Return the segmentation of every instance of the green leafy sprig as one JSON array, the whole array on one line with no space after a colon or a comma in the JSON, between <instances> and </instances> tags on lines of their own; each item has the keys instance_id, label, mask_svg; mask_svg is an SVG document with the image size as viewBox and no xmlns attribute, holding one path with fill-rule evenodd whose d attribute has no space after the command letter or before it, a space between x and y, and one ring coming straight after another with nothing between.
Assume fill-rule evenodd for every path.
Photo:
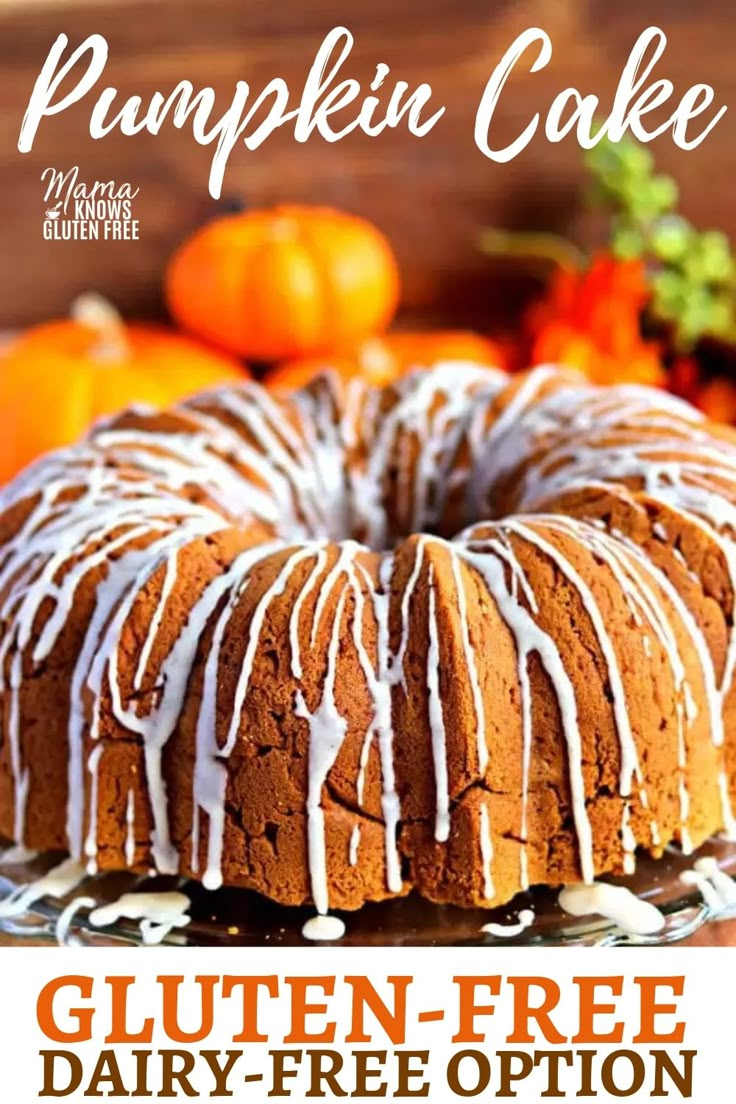
<instances>
[{"instance_id":1,"label":"green leafy sprig","mask_svg":"<svg viewBox=\"0 0 736 1104\"><path fill-rule=\"evenodd\" d=\"M677 184L672 177L656 172L652 155L645 147L628 137L615 144L605 138L586 154L586 164L592 179L592 198L609 209L613 216L611 243L614 253L621 258L642 258L646 264L653 295L651 309L654 318L669 325L677 349L690 349L705 335L736 341L736 263L727 235L717 230L699 231L677 211L679 195Z\"/></svg>"}]
</instances>

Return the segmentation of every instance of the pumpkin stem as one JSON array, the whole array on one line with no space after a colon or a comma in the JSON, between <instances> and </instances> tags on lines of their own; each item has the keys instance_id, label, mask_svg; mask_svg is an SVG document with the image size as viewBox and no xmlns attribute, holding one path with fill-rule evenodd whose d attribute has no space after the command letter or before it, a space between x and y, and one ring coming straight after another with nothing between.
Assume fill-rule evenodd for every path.
<instances>
[{"instance_id":1,"label":"pumpkin stem","mask_svg":"<svg viewBox=\"0 0 736 1104\"><path fill-rule=\"evenodd\" d=\"M124 359L129 352L128 342L122 317L117 310L105 297L95 292L86 292L76 298L71 305L70 314L73 320L96 331L99 339L90 351L90 355L95 359L102 361L115 361Z\"/></svg>"}]
</instances>

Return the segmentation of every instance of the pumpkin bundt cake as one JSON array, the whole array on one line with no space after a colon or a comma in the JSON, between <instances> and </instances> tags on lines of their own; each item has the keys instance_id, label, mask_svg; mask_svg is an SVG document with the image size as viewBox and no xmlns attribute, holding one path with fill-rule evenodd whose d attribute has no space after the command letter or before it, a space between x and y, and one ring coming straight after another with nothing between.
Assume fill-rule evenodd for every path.
<instances>
[{"instance_id":1,"label":"pumpkin bundt cake","mask_svg":"<svg viewBox=\"0 0 736 1104\"><path fill-rule=\"evenodd\" d=\"M201 395L163 414L137 408L95 428L81 444L42 458L0 497L0 832L33 849L67 849L94 869L181 872L205 884L248 886L280 902L351 909L413 889L432 901L494 907L530 885L567 883L633 870L637 848L658 856L673 839L688 851L717 830L733 831L736 790L736 555L736 438L676 398L634 386L595 388L569 372L545 366L514 378L472 365L446 364L379 391L322 377L302 392L275 398L253 383Z\"/></svg>"}]
</instances>

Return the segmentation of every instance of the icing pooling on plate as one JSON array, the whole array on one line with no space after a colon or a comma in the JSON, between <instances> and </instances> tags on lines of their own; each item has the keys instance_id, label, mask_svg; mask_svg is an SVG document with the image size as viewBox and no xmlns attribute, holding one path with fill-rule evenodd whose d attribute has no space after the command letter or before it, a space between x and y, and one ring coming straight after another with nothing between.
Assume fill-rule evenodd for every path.
<instances>
[{"instance_id":1,"label":"icing pooling on plate","mask_svg":"<svg viewBox=\"0 0 736 1104\"><path fill-rule=\"evenodd\" d=\"M302 935L306 940L323 942L340 940L345 932L345 924L341 919L333 915L319 914L306 921L302 929Z\"/></svg>"},{"instance_id":2,"label":"icing pooling on plate","mask_svg":"<svg viewBox=\"0 0 736 1104\"><path fill-rule=\"evenodd\" d=\"M534 911L530 909L522 909L518 914L517 921L507 924L503 924L491 922L484 925L480 929L483 933L492 935L498 938L513 938L519 936L534 923L535 917Z\"/></svg>"},{"instance_id":3,"label":"icing pooling on plate","mask_svg":"<svg viewBox=\"0 0 736 1104\"><path fill-rule=\"evenodd\" d=\"M74 858L67 858L28 886L20 887L0 902L0 918L19 917L26 913L33 905L44 897L59 898L66 896L86 877L86 870L83 864Z\"/></svg>"},{"instance_id":4,"label":"icing pooling on plate","mask_svg":"<svg viewBox=\"0 0 736 1104\"><path fill-rule=\"evenodd\" d=\"M175 891L163 892L139 892L125 893L113 902L93 909L89 917L90 923L96 927L106 927L116 923L121 917L139 921L144 945L159 944L173 929L186 926L191 920L187 912L191 902L186 894Z\"/></svg>"},{"instance_id":5,"label":"icing pooling on plate","mask_svg":"<svg viewBox=\"0 0 736 1104\"><path fill-rule=\"evenodd\" d=\"M664 927L665 918L661 911L652 904L639 898L626 887L596 882L589 885L580 884L567 886L561 890L558 898L560 907L569 914L576 917L599 916L614 922L624 933L635 935L645 935L657 933Z\"/></svg>"},{"instance_id":6,"label":"icing pooling on plate","mask_svg":"<svg viewBox=\"0 0 736 1104\"><path fill-rule=\"evenodd\" d=\"M684 872L680 875L680 879L685 885L697 887L705 903L716 917L728 912L731 916L736 910L736 885L730 876L720 869L715 858L709 856L698 859L695 863L693 869Z\"/></svg>"},{"instance_id":7,"label":"icing pooling on plate","mask_svg":"<svg viewBox=\"0 0 736 1104\"><path fill-rule=\"evenodd\" d=\"M0 852L0 866L19 866L31 862L38 857L38 852L26 848L22 845L15 845Z\"/></svg>"}]
</instances>

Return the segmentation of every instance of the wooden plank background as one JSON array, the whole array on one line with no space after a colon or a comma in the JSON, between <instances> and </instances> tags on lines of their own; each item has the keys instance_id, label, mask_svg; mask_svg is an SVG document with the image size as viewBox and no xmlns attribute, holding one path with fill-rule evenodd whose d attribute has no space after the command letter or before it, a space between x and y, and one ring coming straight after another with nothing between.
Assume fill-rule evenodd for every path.
<instances>
[{"instance_id":1,"label":"wooden plank background","mask_svg":"<svg viewBox=\"0 0 736 1104\"><path fill-rule=\"evenodd\" d=\"M661 69L681 93L695 81L708 81L731 110L701 147L685 154L663 139L654 144L661 167L679 176L684 210L700 222L721 226L736 237L736 80L733 0L644 0L640 4L592 0L411 0L315 0L133 0L127 3L6 2L0 8L0 327L15 326L63 312L74 294L91 287L106 293L128 313L154 315L160 308L160 274L172 246L214 208L206 190L212 147L199 148L189 133L166 126L159 136L111 137L93 143L87 132L92 99L42 123L32 154L17 153L17 133L33 83L53 40L63 30L74 45L96 30L108 38L111 54L102 84L114 84L123 96L169 90L182 78L214 87L225 111L237 80L246 78L257 93L275 74L285 77L297 97L315 52L327 30L344 22L356 37L355 49L343 73L369 82L378 61L389 63L394 77L433 85L435 103L447 105L446 115L428 136L416 140L403 129L372 140L359 133L330 146L318 137L300 146L285 127L256 151L234 150L225 180L224 198L258 206L288 199L330 203L368 215L388 232L399 254L405 285L405 312L444 321L484 323L516 297L519 286L477 253L477 234L483 224L561 229L588 245L601 238L603 222L580 213L581 155L573 138L553 147L540 137L510 165L500 166L485 159L473 143L473 120L485 82L499 58L521 28L542 25L553 37L554 61L541 73L512 81L496 113L499 142L514 137L536 109L544 111L557 91L571 84L610 103L622 66L638 34L649 24L662 25L670 40ZM140 189L135 212L142 222L140 243L46 243L42 237L43 204L40 174L47 165L66 168L79 163L81 179L129 180Z\"/></svg>"}]
</instances>

